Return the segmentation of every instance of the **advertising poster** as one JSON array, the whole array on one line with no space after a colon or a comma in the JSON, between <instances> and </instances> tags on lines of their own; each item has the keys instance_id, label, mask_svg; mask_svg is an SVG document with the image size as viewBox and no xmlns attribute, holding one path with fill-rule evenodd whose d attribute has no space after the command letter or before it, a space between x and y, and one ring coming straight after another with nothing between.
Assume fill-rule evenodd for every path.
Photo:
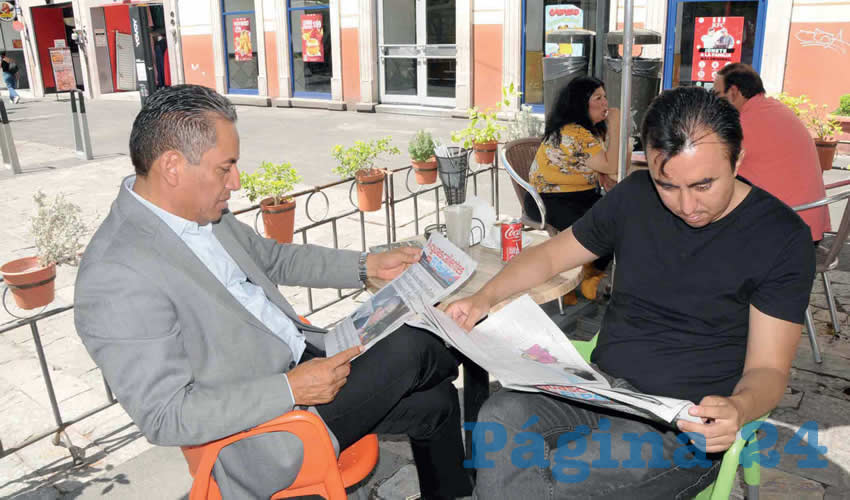
<instances>
[{"instance_id":1,"label":"advertising poster","mask_svg":"<svg viewBox=\"0 0 850 500\"><path fill-rule=\"evenodd\" d=\"M233 29L235 61L250 61L253 57L253 51L251 39L251 35L250 18L246 17L233 18Z\"/></svg>"},{"instance_id":2,"label":"advertising poster","mask_svg":"<svg viewBox=\"0 0 850 500\"><path fill-rule=\"evenodd\" d=\"M726 65L737 62L741 62L741 52L744 23L744 17L698 17L695 21L693 58L691 80L705 82L713 81L715 73Z\"/></svg>"},{"instance_id":3,"label":"advertising poster","mask_svg":"<svg viewBox=\"0 0 850 500\"><path fill-rule=\"evenodd\" d=\"M12 3L8 2L0 2L0 21L10 22L15 19L15 8Z\"/></svg>"},{"instance_id":4,"label":"advertising poster","mask_svg":"<svg viewBox=\"0 0 850 500\"><path fill-rule=\"evenodd\" d=\"M76 89L77 85L74 72L71 52L69 48L48 48L49 52L55 84L56 92L72 91Z\"/></svg>"},{"instance_id":5,"label":"advertising poster","mask_svg":"<svg viewBox=\"0 0 850 500\"><path fill-rule=\"evenodd\" d=\"M304 62L324 62L323 43L322 44L323 35L322 18L321 14L302 14L301 19L302 45L302 53Z\"/></svg>"},{"instance_id":6,"label":"advertising poster","mask_svg":"<svg viewBox=\"0 0 850 500\"><path fill-rule=\"evenodd\" d=\"M545 7L544 16L545 35L548 35L553 32L557 31L583 27L583 13L582 9L570 4L564 5L549 5ZM583 44L578 43L574 44L566 43L545 43L545 57L572 56L582 56L583 48Z\"/></svg>"}]
</instances>

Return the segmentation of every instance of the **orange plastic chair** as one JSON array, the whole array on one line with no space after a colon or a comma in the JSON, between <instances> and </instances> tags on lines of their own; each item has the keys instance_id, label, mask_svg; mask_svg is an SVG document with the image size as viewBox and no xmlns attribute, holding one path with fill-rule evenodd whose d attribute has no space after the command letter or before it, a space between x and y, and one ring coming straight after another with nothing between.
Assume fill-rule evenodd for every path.
<instances>
[{"instance_id":1,"label":"orange plastic chair","mask_svg":"<svg viewBox=\"0 0 850 500\"><path fill-rule=\"evenodd\" d=\"M367 435L342 452L337 460L331 440L321 419L308 411L294 410L249 430L204 445L181 448L189 466L189 470L194 480L189 496L189 500L221 500L221 493L212 475L212 468L222 448L244 438L264 433L284 431L297 435L304 444L304 456L301 469L291 486L274 494L271 498L277 499L311 495L319 495L330 500L345 500L346 494L345 489L361 481L372 471L378 460L378 440L375 434Z\"/></svg>"},{"instance_id":2,"label":"orange plastic chair","mask_svg":"<svg viewBox=\"0 0 850 500\"><path fill-rule=\"evenodd\" d=\"M304 455L301 469L291 485L273 495L271 500L311 495L318 495L330 500L346 500L345 489L363 480L375 467L380 453L376 434L369 434L345 449L337 459L331 439L323 422L318 416L304 410L293 410L251 429L203 445L181 447L188 464L190 474L194 479L188 500L221 500L221 493L212 475L212 469L221 450L226 446L247 437L270 432L288 431L299 437L304 445ZM301 317L302 322L310 324L305 318Z\"/></svg>"}]
</instances>

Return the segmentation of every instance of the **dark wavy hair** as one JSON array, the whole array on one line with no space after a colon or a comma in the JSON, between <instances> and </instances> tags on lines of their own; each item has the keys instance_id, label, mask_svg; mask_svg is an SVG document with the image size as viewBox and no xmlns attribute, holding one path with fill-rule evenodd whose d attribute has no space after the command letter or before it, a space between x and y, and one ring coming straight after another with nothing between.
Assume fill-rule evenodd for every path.
<instances>
[{"instance_id":1,"label":"dark wavy hair","mask_svg":"<svg viewBox=\"0 0 850 500\"><path fill-rule=\"evenodd\" d=\"M605 121L593 125L589 115L589 100L593 93L600 87L604 88L604 83L597 78L586 76L581 76L569 82L567 86L559 93L555 106L547 118L545 123L544 142L553 139L556 144L560 144L561 138L560 130L565 125L576 123L583 127L602 140L606 139L607 127Z\"/></svg>"},{"instance_id":2,"label":"dark wavy hair","mask_svg":"<svg viewBox=\"0 0 850 500\"><path fill-rule=\"evenodd\" d=\"M715 133L726 148L731 169L734 170L741 152L743 135L738 112L730 102L701 87L691 86L672 89L663 92L653 100L646 113L641 129L641 138L644 145L660 153L662 160L660 168L661 175L665 175L664 168L669 160L689 148L697 144L711 133Z\"/></svg>"}]
</instances>

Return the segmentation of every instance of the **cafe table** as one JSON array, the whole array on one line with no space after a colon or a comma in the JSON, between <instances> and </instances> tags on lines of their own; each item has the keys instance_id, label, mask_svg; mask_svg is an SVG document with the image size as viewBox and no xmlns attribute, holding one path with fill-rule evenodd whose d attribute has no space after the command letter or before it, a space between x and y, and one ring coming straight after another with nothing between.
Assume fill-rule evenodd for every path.
<instances>
[{"instance_id":1,"label":"cafe table","mask_svg":"<svg viewBox=\"0 0 850 500\"><path fill-rule=\"evenodd\" d=\"M506 265L502 262L500 249L491 249L479 244L469 248L467 252L478 264L472 276L462 285L439 304L438 308L443 309L452 302L472 295L478 291ZM558 274L541 284L529 290L524 291L502 301L492 307L491 312L495 312L526 292L538 305L560 298L575 289L581 282L582 267L578 267ZM489 375L485 370L469 360L465 359L463 374L464 400L464 419L467 423L476 421L478 412L489 395ZM541 232L523 232L523 239L528 241L528 246L533 246L548 240L549 236ZM471 433L467 432L466 446L467 456L471 455ZM370 283L370 291L376 291L386 283ZM424 244L425 236L417 236L404 241L416 240Z\"/></svg>"}]
</instances>

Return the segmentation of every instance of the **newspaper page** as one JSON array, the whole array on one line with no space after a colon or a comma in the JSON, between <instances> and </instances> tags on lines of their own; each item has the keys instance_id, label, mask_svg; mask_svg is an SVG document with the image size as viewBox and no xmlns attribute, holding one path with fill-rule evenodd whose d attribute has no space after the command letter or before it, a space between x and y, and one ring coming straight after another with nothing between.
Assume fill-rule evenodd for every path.
<instances>
[{"instance_id":1,"label":"newspaper page","mask_svg":"<svg viewBox=\"0 0 850 500\"><path fill-rule=\"evenodd\" d=\"M605 376L592 368L582 357L563 333L528 295L523 295L489 317L467 333L442 311L422 303L422 322L431 324L438 334L469 358L492 374L504 387L527 392L542 392L660 421L670 424L676 419L699 420L686 412L693 402L648 395L622 388L613 387Z\"/></svg>"},{"instance_id":2,"label":"newspaper page","mask_svg":"<svg viewBox=\"0 0 850 500\"><path fill-rule=\"evenodd\" d=\"M327 355L331 356L350 347L361 345L368 349L375 343L401 326L404 322L415 318L416 314L413 308L413 302L431 305L450 294L465 282L472 275L478 263L439 233L434 233L424 245L420 260L395 279L385 286L327 333L325 339L325 348Z\"/></svg>"}]
</instances>

